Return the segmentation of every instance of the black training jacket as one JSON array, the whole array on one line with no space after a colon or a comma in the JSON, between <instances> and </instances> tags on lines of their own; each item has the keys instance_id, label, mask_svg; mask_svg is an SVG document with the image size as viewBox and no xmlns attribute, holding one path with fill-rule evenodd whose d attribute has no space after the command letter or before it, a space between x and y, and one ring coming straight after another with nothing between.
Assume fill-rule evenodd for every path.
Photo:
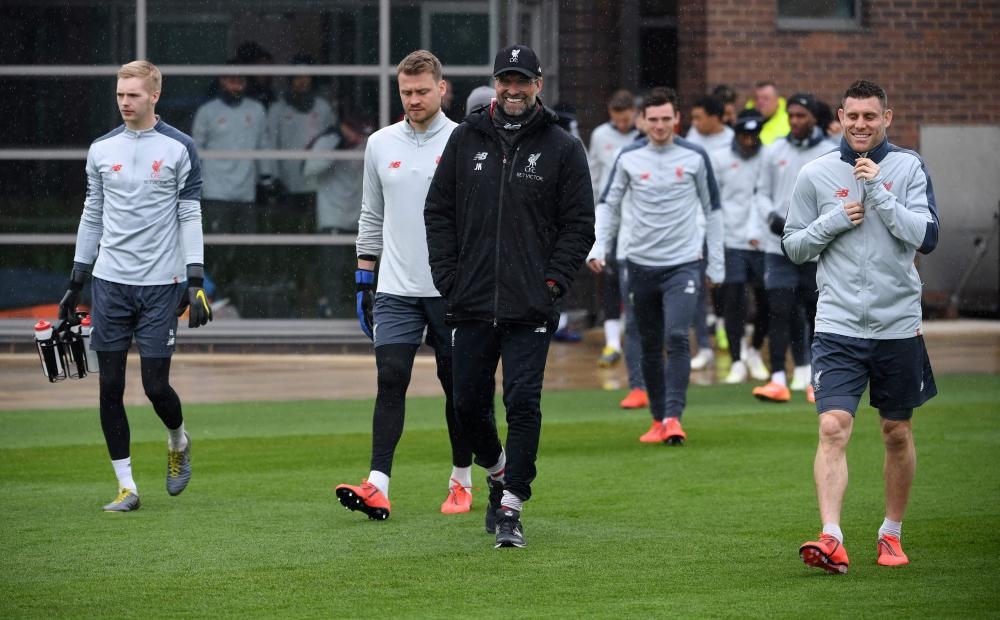
<instances>
[{"instance_id":1,"label":"black training jacket","mask_svg":"<svg viewBox=\"0 0 1000 620\"><path fill-rule=\"evenodd\" d=\"M588 164L582 143L556 125L557 115L547 107L523 130L505 162L501 140L490 119L490 106L469 115L453 132L443 152L427 196L424 213L431 271L435 286L446 299L448 322L469 320L539 324L555 320L557 312L546 281L555 281L564 295L594 242L594 202Z\"/></svg>"}]
</instances>

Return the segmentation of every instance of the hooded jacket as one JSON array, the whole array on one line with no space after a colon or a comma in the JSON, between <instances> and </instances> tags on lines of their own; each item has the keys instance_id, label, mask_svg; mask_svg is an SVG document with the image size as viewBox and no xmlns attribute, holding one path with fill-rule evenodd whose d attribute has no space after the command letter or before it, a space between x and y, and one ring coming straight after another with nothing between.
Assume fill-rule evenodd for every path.
<instances>
[{"instance_id":1,"label":"hooded jacket","mask_svg":"<svg viewBox=\"0 0 1000 620\"><path fill-rule=\"evenodd\" d=\"M939 231L939 219L932 185L923 162L916 153L895 146L885 140L868 155L881 169L873 180L858 181L853 174L857 154L842 139L840 149L819 158L804 167L794 188L782 243L784 251L793 262L801 263L818 257L817 278L819 293L815 331L868 339L901 339L919 336L921 328L921 282L914 263L915 252L928 253L936 247ZM842 205L855 201L864 203L865 216L861 225L853 226Z\"/></svg>"},{"instance_id":2,"label":"hooded jacket","mask_svg":"<svg viewBox=\"0 0 1000 620\"><path fill-rule=\"evenodd\" d=\"M526 126L519 130L506 158L501 138L491 120L495 103L468 116L454 131L444 150L427 195L424 214L431 271L436 289L447 299L446 321L476 320L542 324L556 319L555 300L546 281L553 281L562 295L568 290L594 241L594 202L588 162L581 142L557 126L558 115L546 107Z\"/></svg>"}]
</instances>

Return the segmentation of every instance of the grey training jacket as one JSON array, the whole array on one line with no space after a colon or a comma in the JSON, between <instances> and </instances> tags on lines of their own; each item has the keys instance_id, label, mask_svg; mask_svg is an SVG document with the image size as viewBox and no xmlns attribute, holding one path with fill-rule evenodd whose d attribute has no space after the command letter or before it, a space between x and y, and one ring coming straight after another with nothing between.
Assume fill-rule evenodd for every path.
<instances>
[{"instance_id":1,"label":"grey training jacket","mask_svg":"<svg viewBox=\"0 0 1000 620\"><path fill-rule=\"evenodd\" d=\"M924 163L918 155L885 141L868 155L881 168L878 176L870 181L860 182L853 175L854 163L858 155L842 140L840 149L817 159L803 167L793 192L782 243L783 249L792 262L801 263L818 257L817 281L819 292L815 331L847 336L881 340L910 338L921 334L921 282L914 263L915 252L928 253L938 244L939 220L932 184ZM864 221L855 227L846 215L843 204L861 201L865 208Z\"/></svg>"}]
</instances>

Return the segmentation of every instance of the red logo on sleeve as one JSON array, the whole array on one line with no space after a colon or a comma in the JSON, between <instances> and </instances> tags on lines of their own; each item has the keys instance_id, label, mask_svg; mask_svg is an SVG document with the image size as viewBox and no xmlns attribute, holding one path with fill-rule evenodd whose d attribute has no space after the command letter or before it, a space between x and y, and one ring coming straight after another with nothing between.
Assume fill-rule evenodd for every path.
<instances>
[{"instance_id":1,"label":"red logo on sleeve","mask_svg":"<svg viewBox=\"0 0 1000 620\"><path fill-rule=\"evenodd\" d=\"M648 181L651 177L651 173L649 172L644 172L640 174L640 179L643 181Z\"/></svg>"},{"instance_id":2,"label":"red logo on sleeve","mask_svg":"<svg viewBox=\"0 0 1000 620\"><path fill-rule=\"evenodd\" d=\"M441 158L441 156L440 155L435 158L435 165L439 165Z\"/></svg>"},{"instance_id":3,"label":"red logo on sleeve","mask_svg":"<svg viewBox=\"0 0 1000 620\"><path fill-rule=\"evenodd\" d=\"M883 185L887 191L891 191L893 185L893 181L888 181L883 183Z\"/></svg>"},{"instance_id":4,"label":"red logo on sleeve","mask_svg":"<svg viewBox=\"0 0 1000 620\"><path fill-rule=\"evenodd\" d=\"M840 188L836 190L835 191L835 197L840 198L844 198L848 197L850 191L846 188Z\"/></svg>"},{"instance_id":5,"label":"red logo on sleeve","mask_svg":"<svg viewBox=\"0 0 1000 620\"><path fill-rule=\"evenodd\" d=\"M122 168L122 164L115 164L111 166L112 173L113 172L120 172Z\"/></svg>"},{"instance_id":6,"label":"red logo on sleeve","mask_svg":"<svg viewBox=\"0 0 1000 620\"><path fill-rule=\"evenodd\" d=\"M684 168L682 167L677 167L675 170L675 174L677 178L678 179L682 179L684 175Z\"/></svg>"},{"instance_id":7,"label":"red logo on sleeve","mask_svg":"<svg viewBox=\"0 0 1000 620\"><path fill-rule=\"evenodd\" d=\"M397 169L401 167L401 161L394 161L390 162L389 167L391 169Z\"/></svg>"}]
</instances>

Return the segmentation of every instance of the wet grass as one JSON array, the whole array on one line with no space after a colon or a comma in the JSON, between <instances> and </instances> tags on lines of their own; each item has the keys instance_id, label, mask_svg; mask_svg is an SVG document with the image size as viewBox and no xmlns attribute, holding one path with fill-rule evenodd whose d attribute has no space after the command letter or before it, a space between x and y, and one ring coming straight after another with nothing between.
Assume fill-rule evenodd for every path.
<instances>
[{"instance_id":1,"label":"wet grass","mask_svg":"<svg viewBox=\"0 0 1000 620\"><path fill-rule=\"evenodd\" d=\"M882 519L881 447L874 410L861 410L849 455L851 475L843 522L852 568L847 576L829 576L800 564L797 545L819 529L811 472L816 432L815 415L805 402L771 406L749 399L747 386L692 387L685 422L690 442L682 449L638 444L649 414L617 410L618 392L587 391L547 392L535 495L524 511L527 549L495 550L481 523L485 492L477 491L473 513L446 517L437 511L445 495L450 460L440 398L412 399L393 474L391 519L376 523L342 509L331 491L335 483L359 481L368 471L371 400L186 406L187 424L193 438L194 481L181 497L168 497L164 489L165 436L150 408L131 407L134 471L144 507L133 514L104 514L98 509L116 493L95 410L0 412L0 617L184 616L189 617L803 617L995 617L1000 600L994 585L1000 559L1000 377L950 375L939 380L940 396L917 413L918 474L904 528L904 542L913 564L896 570L875 566L875 533Z\"/></svg>"}]
</instances>

